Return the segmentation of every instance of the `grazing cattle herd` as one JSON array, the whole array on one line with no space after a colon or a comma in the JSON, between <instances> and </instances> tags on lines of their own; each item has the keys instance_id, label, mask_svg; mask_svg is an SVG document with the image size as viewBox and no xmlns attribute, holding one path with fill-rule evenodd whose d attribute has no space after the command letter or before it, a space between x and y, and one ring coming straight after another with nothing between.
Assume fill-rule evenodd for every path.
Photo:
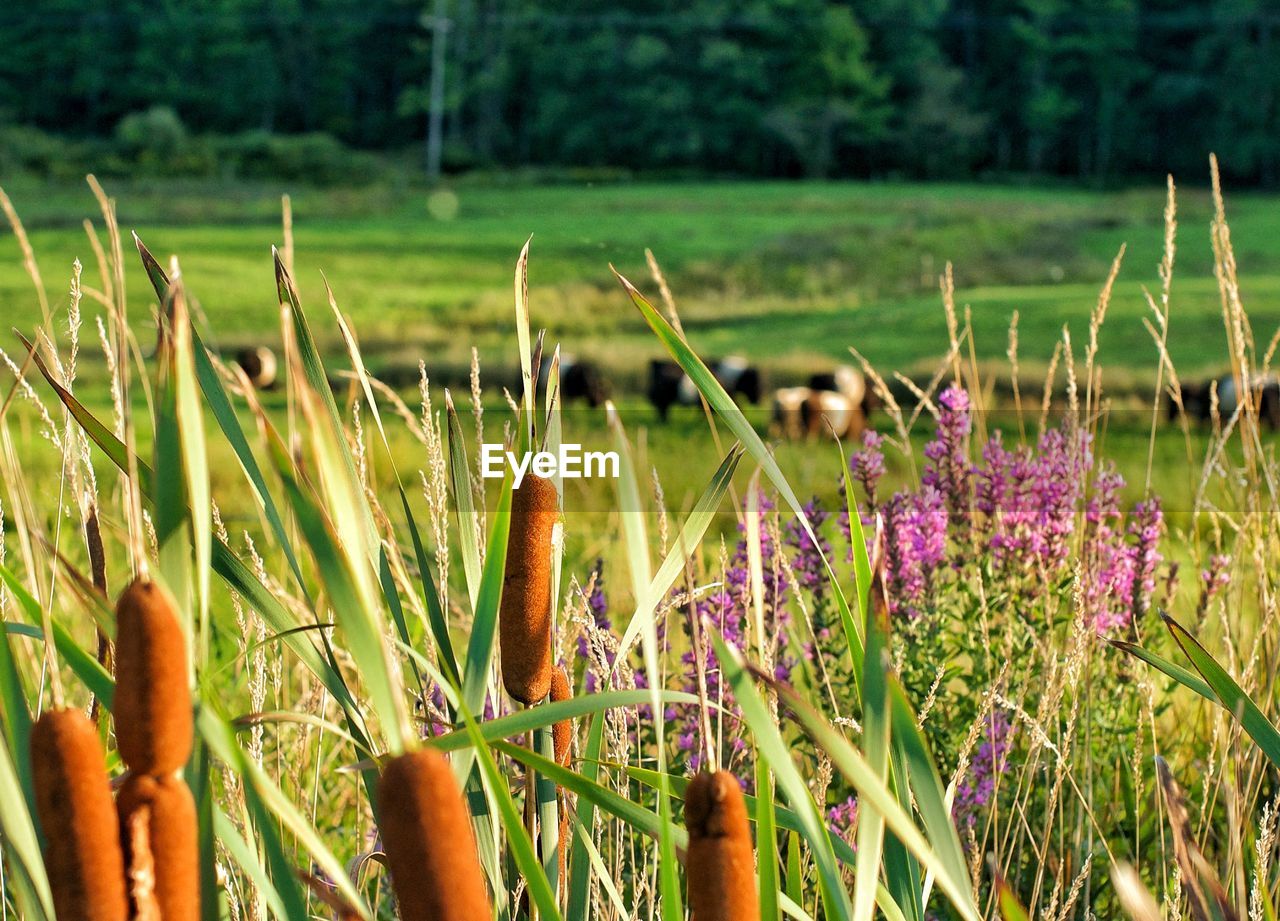
<instances>
[{"instance_id":1,"label":"grazing cattle herd","mask_svg":"<svg viewBox=\"0 0 1280 921\"><path fill-rule=\"evenodd\" d=\"M834 438L857 439L880 402L863 373L850 366L844 365L811 374L804 386L782 386L772 391L770 429L774 435L790 439ZM1167 395L1164 409L1168 422L1176 422L1183 411L1192 422L1210 424L1216 418L1224 424L1229 423L1240 408L1240 396L1234 375L1226 374L1200 382L1182 381L1178 399ZM649 361L646 394L661 421L666 422L673 406L698 406L701 400L696 385L676 362L664 358ZM614 389L598 362L562 353L560 367L560 398L565 406L584 401L591 408L602 407ZM735 401L758 407L767 395L763 371L741 356L728 356L706 362L718 382ZM277 382L278 362L274 351L264 346L238 348L231 357L255 390L272 390ZM1280 375L1268 375L1252 380L1249 391L1260 422L1272 431L1280 430ZM552 357L543 355L539 371L539 388L544 391Z\"/></svg>"}]
</instances>

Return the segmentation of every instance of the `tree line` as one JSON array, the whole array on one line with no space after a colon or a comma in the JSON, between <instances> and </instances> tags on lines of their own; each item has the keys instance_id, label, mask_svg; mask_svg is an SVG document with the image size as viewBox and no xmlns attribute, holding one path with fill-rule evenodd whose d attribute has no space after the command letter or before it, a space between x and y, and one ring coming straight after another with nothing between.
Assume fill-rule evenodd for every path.
<instances>
[{"instance_id":1,"label":"tree line","mask_svg":"<svg viewBox=\"0 0 1280 921\"><path fill-rule=\"evenodd\" d=\"M443 146L446 168L562 167L755 176L957 176L1022 173L1099 181L1172 172L1199 176L1212 149L1237 180L1271 185L1280 180L1280 5L1264 0L624 0L605 5L589 0L127 0L24 0L0 8L0 120L74 138L109 137L132 114L165 106L194 134L324 132L355 148L404 151L425 143L433 42L444 42Z\"/></svg>"}]
</instances>

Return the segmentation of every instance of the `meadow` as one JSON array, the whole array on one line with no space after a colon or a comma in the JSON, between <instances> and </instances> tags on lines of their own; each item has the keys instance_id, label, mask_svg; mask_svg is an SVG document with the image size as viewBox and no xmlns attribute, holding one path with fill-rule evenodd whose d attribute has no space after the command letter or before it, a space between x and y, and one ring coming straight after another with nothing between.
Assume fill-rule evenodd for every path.
<instances>
[{"instance_id":1,"label":"meadow","mask_svg":"<svg viewBox=\"0 0 1280 921\"><path fill-rule=\"evenodd\" d=\"M1152 420L1152 402L1176 381L1226 369L1260 381L1272 364L1270 198L1179 193L1127 192L928 186L670 184L532 188L460 184L446 201L409 188L296 193L288 246L273 189L136 185L94 217L101 258L84 235L82 194L15 184L6 190L23 215L51 306L45 322L13 238L1 239L0 311L37 344L4 346L19 374L0 409L0 606L1 901L19 917L302 918L505 918L699 919L1275 918L1279 733L1275 726L1277 471L1272 439L1253 400L1214 422ZM852 345L884 376L884 405L865 440L788 443L729 399L698 356L742 351L780 377L851 358ZM614 415L569 408L534 397L532 341L542 326L550 344L597 357L624 380L652 356L678 361L708 404L660 426L635 393L621 390ZM553 445L578 434L623 456L619 480L521 489L478 477L478 442ZM282 387L259 395L205 346L260 342L284 342ZM117 915L63 911L90 890ZM643 257L655 252L675 297L664 298ZM191 802L190 816L165 812L159 788ZM955 262L954 298L937 289L945 261ZM1016 365L1009 359L1012 311L1018 310ZM327 307L322 269L344 318Z\"/></svg>"},{"instance_id":2,"label":"meadow","mask_svg":"<svg viewBox=\"0 0 1280 921\"><path fill-rule=\"evenodd\" d=\"M1118 385L1147 384L1157 353L1141 321L1148 313L1141 288L1154 286L1163 243L1163 187L1101 192L1072 188L886 183L628 183L533 186L476 181L459 183L439 201L416 187L291 190L299 290L308 302L324 304L322 272L359 332L371 368L415 372L418 359L429 356L434 377L465 381L472 346L479 349L483 367L509 374L517 365L507 339L512 254L533 234L532 303L540 324L568 352L601 360L627 384L659 350L617 295L609 264L630 277L647 277L645 249L653 251L676 294L685 325L706 355L740 353L798 377L814 365L848 360L852 345L878 367L910 373L929 372L947 334L937 284L947 262L953 264L957 304L971 309L977 358L1003 360L1011 316L1017 310L1023 363L1042 370L1067 323L1081 331L1120 246L1126 247L1100 355ZM271 271L270 246L281 242L280 187L142 181L109 184L124 228L137 232L158 253L180 253L193 295L208 311L216 344L227 347L277 338L276 306L260 292ZM1208 231L1212 211L1207 189L1192 186L1180 192L1183 235L1169 349L1186 375L1222 372L1225 343ZM5 184L47 275L67 274L72 259L88 255L81 221L96 208L85 187L16 182ZM1258 329L1280 325L1280 257L1270 244L1279 230L1275 196L1249 193L1233 196L1233 236ZM12 236L0 236L0 319L7 327L28 317L31 291ZM129 278L130 295L145 295L145 279ZM325 325L318 334L331 346L337 335Z\"/></svg>"}]
</instances>

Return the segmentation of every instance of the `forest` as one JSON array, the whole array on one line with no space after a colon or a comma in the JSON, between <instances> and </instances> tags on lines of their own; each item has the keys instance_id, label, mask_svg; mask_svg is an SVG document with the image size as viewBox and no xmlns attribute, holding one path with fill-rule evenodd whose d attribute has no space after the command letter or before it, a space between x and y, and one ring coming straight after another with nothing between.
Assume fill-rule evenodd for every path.
<instances>
[{"instance_id":1,"label":"forest","mask_svg":"<svg viewBox=\"0 0 1280 921\"><path fill-rule=\"evenodd\" d=\"M1208 151L1230 150L1225 170L1236 184L1274 185L1280 177L1280 62L1276 41L1280 7L1260 0L771 0L628 0L624 2L493 0L23 0L0 5L0 173L33 169L50 145L88 145L86 159L102 168L104 152L166 172L218 175L228 161L283 137L395 155L409 166L421 161L428 123L433 42L443 42L443 163L445 170L574 169L609 175L871 178L1059 177L1096 183L1202 174ZM43 157L64 164L77 159L60 146Z\"/></svg>"}]
</instances>

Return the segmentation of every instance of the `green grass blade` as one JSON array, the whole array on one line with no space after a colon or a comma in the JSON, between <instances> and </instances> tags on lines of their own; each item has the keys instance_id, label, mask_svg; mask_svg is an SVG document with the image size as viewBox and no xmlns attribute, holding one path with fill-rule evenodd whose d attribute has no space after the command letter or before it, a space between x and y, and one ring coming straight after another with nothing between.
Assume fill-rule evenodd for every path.
<instances>
[{"instance_id":1,"label":"green grass blade","mask_svg":"<svg viewBox=\"0 0 1280 921\"><path fill-rule=\"evenodd\" d=\"M614 667L623 662L637 638L653 627L656 608L683 572L688 552L698 546L714 518L727 491L743 452L741 446L735 445L728 453L694 505L672 547L645 591L637 601L636 608L623 633Z\"/></svg>"},{"instance_id":2,"label":"green grass blade","mask_svg":"<svg viewBox=\"0 0 1280 921\"><path fill-rule=\"evenodd\" d=\"M7 622L0 620L6 629L0 632L0 718L3 722L4 737L10 751L14 753L14 765L22 794L21 800L29 813L34 814L35 802L31 763L28 754L32 720L27 704L27 697L10 642ZM10 808L17 808L18 800L10 800Z\"/></svg>"},{"instance_id":3,"label":"green grass blade","mask_svg":"<svg viewBox=\"0 0 1280 921\"><path fill-rule=\"evenodd\" d=\"M1198 675L1144 648L1125 641L1111 640L1111 645L1145 662L1212 703L1221 704L1220 700L1209 685Z\"/></svg>"},{"instance_id":4,"label":"green grass blade","mask_svg":"<svg viewBox=\"0 0 1280 921\"><path fill-rule=\"evenodd\" d=\"M471 712L482 712L485 692L488 683L497 641L498 621L505 568L512 499L511 479L509 475L503 482L499 504L492 518L492 526L486 553L484 567L478 590L463 674L462 699L465 708Z\"/></svg>"},{"instance_id":5,"label":"green grass blade","mask_svg":"<svg viewBox=\"0 0 1280 921\"><path fill-rule=\"evenodd\" d=\"M481 576L478 517L473 503L469 464L464 437L451 396L446 392L447 445L450 479L452 487L464 572L468 589L469 599L474 611L478 604ZM448 577L442 573L441 579Z\"/></svg>"},{"instance_id":6,"label":"green grass blade","mask_svg":"<svg viewBox=\"0 0 1280 921\"><path fill-rule=\"evenodd\" d=\"M1162 612L1162 619L1176 641L1212 690L1221 704L1251 737L1275 767L1280 767L1280 731L1270 722L1257 705L1189 632L1170 617Z\"/></svg>"}]
</instances>

